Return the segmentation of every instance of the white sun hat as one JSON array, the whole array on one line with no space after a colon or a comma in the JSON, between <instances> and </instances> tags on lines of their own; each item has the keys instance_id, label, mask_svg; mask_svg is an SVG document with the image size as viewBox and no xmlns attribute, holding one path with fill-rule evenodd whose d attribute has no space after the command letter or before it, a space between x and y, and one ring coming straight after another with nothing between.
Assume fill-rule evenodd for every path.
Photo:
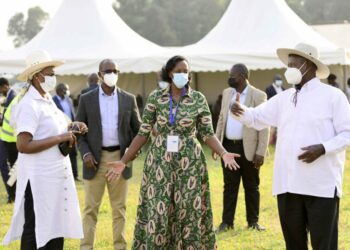
<instances>
[{"instance_id":1,"label":"white sun hat","mask_svg":"<svg viewBox=\"0 0 350 250\"><path fill-rule=\"evenodd\" d=\"M296 45L294 49L286 48L281 48L277 49L277 54L280 60L286 65L288 65L288 56L292 54L300 56L314 63L317 67L316 76L321 79L323 79L327 78L330 72L328 66L327 66L319 60L320 56L319 52L317 48L311 45L303 43L300 43Z\"/></svg>"}]
</instances>

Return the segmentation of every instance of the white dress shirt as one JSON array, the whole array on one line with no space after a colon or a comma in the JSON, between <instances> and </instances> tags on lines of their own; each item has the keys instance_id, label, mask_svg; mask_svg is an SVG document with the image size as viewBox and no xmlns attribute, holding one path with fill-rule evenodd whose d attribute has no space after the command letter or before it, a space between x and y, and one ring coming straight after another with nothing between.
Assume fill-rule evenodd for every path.
<instances>
[{"instance_id":1,"label":"white dress shirt","mask_svg":"<svg viewBox=\"0 0 350 250\"><path fill-rule=\"evenodd\" d=\"M277 94L281 93L282 91L283 93L283 90L281 86L278 86L274 83L272 83L272 85L274 88Z\"/></svg>"},{"instance_id":2,"label":"white dress shirt","mask_svg":"<svg viewBox=\"0 0 350 250\"><path fill-rule=\"evenodd\" d=\"M102 146L104 147L115 146L119 146L118 127L118 116L119 112L118 103L118 97L117 88L113 91L112 95L109 96L105 94L101 86L99 86L99 101L101 118L102 132Z\"/></svg>"},{"instance_id":3,"label":"white dress shirt","mask_svg":"<svg viewBox=\"0 0 350 250\"><path fill-rule=\"evenodd\" d=\"M63 109L63 111L72 121L73 119L72 115L73 111L71 109L70 100L67 98L70 98L65 96L63 99L59 96L57 96L60 103Z\"/></svg>"},{"instance_id":4,"label":"white dress shirt","mask_svg":"<svg viewBox=\"0 0 350 250\"><path fill-rule=\"evenodd\" d=\"M230 109L228 109L229 115L228 113L227 120L225 133L225 137L230 140L239 140L243 139L243 124L235 119L230 115ZM246 98L248 88L246 87L242 92L240 95L240 103L244 103ZM230 104L230 106L235 102L237 94L237 92L233 87L232 89L232 98Z\"/></svg>"},{"instance_id":5,"label":"white dress shirt","mask_svg":"<svg viewBox=\"0 0 350 250\"><path fill-rule=\"evenodd\" d=\"M336 187L338 197L342 196L342 181L345 159L345 150L350 142L350 107L346 97L339 89L330 86L323 83L318 79L314 78L305 84L301 89L297 95L297 104L293 104L293 97L296 91L294 88L289 89L274 97L255 108L251 108L243 107L245 111L243 116L237 118L248 126L259 130L271 126L278 127L278 135L275 155L273 185L273 195L283 194L287 192L305 195L330 198L334 196ZM323 155L313 162L308 164L298 160L298 156L304 152L301 148L316 144L323 144L325 151L325 155Z\"/></svg>"},{"instance_id":6,"label":"white dress shirt","mask_svg":"<svg viewBox=\"0 0 350 250\"><path fill-rule=\"evenodd\" d=\"M28 154L19 152L17 162L17 177L16 196L13 215L10 228L4 239L4 244L9 244L12 240L20 239L23 231L24 219L24 212L25 192L28 182L30 182L34 202L35 222L35 231L37 247L39 248L43 246L52 239L60 237L82 239L83 235L79 205L69 157L61 154L57 145L53 146L40 152ZM64 115L56 106L48 93L44 99L32 85L19 103L13 106L10 121L11 126L13 126L17 135L23 132L29 133L33 136L33 140L41 140L50 137L59 135L67 131L68 122Z\"/></svg>"}]
</instances>

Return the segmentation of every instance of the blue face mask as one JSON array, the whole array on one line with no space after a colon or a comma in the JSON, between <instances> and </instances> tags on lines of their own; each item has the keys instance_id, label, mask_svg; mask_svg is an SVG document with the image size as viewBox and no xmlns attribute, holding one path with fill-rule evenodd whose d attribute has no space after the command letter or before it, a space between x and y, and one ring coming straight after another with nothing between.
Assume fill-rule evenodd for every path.
<instances>
[{"instance_id":1,"label":"blue face mask","mask_svg":"<svg viewBox=\"0 0 350 250\"><path fill-rule=\"evenodd\" d=\"M178 89L182 89L188 82L189 81L189 77L188 73L174 73L173 76L172 80L174 84L175 84Z\"/></svg>"}]
</instances>

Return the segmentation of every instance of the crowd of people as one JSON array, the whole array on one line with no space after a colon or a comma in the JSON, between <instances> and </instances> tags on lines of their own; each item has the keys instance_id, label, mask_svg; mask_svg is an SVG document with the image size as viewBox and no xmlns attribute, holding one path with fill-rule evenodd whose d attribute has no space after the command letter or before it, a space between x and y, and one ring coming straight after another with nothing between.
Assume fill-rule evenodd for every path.
<instances>
[{"instance_id":1,"label":"crowd of people","mask_svg":"<svg viewBox=\"0 0 350 250\"><path fill-rule=\"evenodd\" d=\"M327 66L320 61L317 48L302 43L291 49L277 49L277 55L287 68L284 75L291 88L284 89L282 75L275 75L273 82L264 92L254 87L247 66L241 63L234 64L229 72L227 84L217 104L215 131L213 127L212 115L204 95L192 88L190 62L182 56L174 56L168 60L159 75L159 86L149 95L142 111L143 101L118 87L119 66L112 59L103 59L96 72L88 76L89 85L80 95L76 113L66 84L57 84L55 69L64 62L52 59L46 51L35 51L28 55L26 68L17 78L28 83L18 94L12 91L6 78L0 78L0 91L6 98L1 134L0 149L1 173L8 192L8 203L15 202L11 225L4 239L4 245L20 238L22 249L64 249L64 238L80 239L80 250L93 249L100 206L106 186L112 212L113 247L119 250L127 248L125 233L128 186L128 179L132 177L132 161L137 157L145 144L149 143L144 164L132 249L216 249L216 234L233 229L239 188L242 178L246 207L247 228L258 231L267 230L259 223L260 191L260 169L263 164L269 143L276 143L273 183L273 195L277 196L279 217L287 250L302 250L308 248L308 233L310 233L312 249L338 249L339 200L342 194L342 179L345 160L345 149L350 143L350 105L343 91L334 87L336 83ZM222 221L214 230L207 164L202 148L203 142L210 148L214 159L221 159L224 183ZM77 162L78 150L83 162L83 181L85 198L82 218L74 181L79 181ZM15 185L7 185L10 171L17 180ZM328 77L330 86L319 81ZM269 139L271 127L272 131L273 141Z\"/></svg>"}]
</instances>

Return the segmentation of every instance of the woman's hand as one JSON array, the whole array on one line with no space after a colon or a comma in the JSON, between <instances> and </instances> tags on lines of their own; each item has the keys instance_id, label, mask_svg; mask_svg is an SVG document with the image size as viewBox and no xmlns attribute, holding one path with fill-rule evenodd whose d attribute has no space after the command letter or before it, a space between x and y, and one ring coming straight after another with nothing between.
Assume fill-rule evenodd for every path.
<instances>
[{"instance_id":1,"label":"woman's hand","mask_svg":"<svg viewBox=\"0 0 350 250\"><path fill-rule=\"evenodd\" d=\"M123 161L118 161L114 162L108 162L107 164L110 168L108 170L106 174L106 177L109 182L113 181L119 178L124 169L125 169L126 165Z\"/></svg>"},{"instance_id":2,"label":"woman's hand","mask_svg":"<svg viewBox=\"0 0 350 250\"><path fill-rule=\"evenodd\" d=\"M76 137L72 131L69 131L63 134L59 135L60 141L60 143L63 142L69 141L69 146L70 148L73 147L73 146L76 142Z\"/></svg>"},{"instance_id":3,"label":"woman's hand","mask_svg":"<svg viewBox=\"0 0 350 250\"><path fill-rule=\"evenodd\" d=\"M238 154L225 152L222 156L223 162L224 160L225 167L230 169L231 170L238 170L240 168L236 161L235 162L235 157L240 157L240 155Z\"/></svg>"}]
</instances>

